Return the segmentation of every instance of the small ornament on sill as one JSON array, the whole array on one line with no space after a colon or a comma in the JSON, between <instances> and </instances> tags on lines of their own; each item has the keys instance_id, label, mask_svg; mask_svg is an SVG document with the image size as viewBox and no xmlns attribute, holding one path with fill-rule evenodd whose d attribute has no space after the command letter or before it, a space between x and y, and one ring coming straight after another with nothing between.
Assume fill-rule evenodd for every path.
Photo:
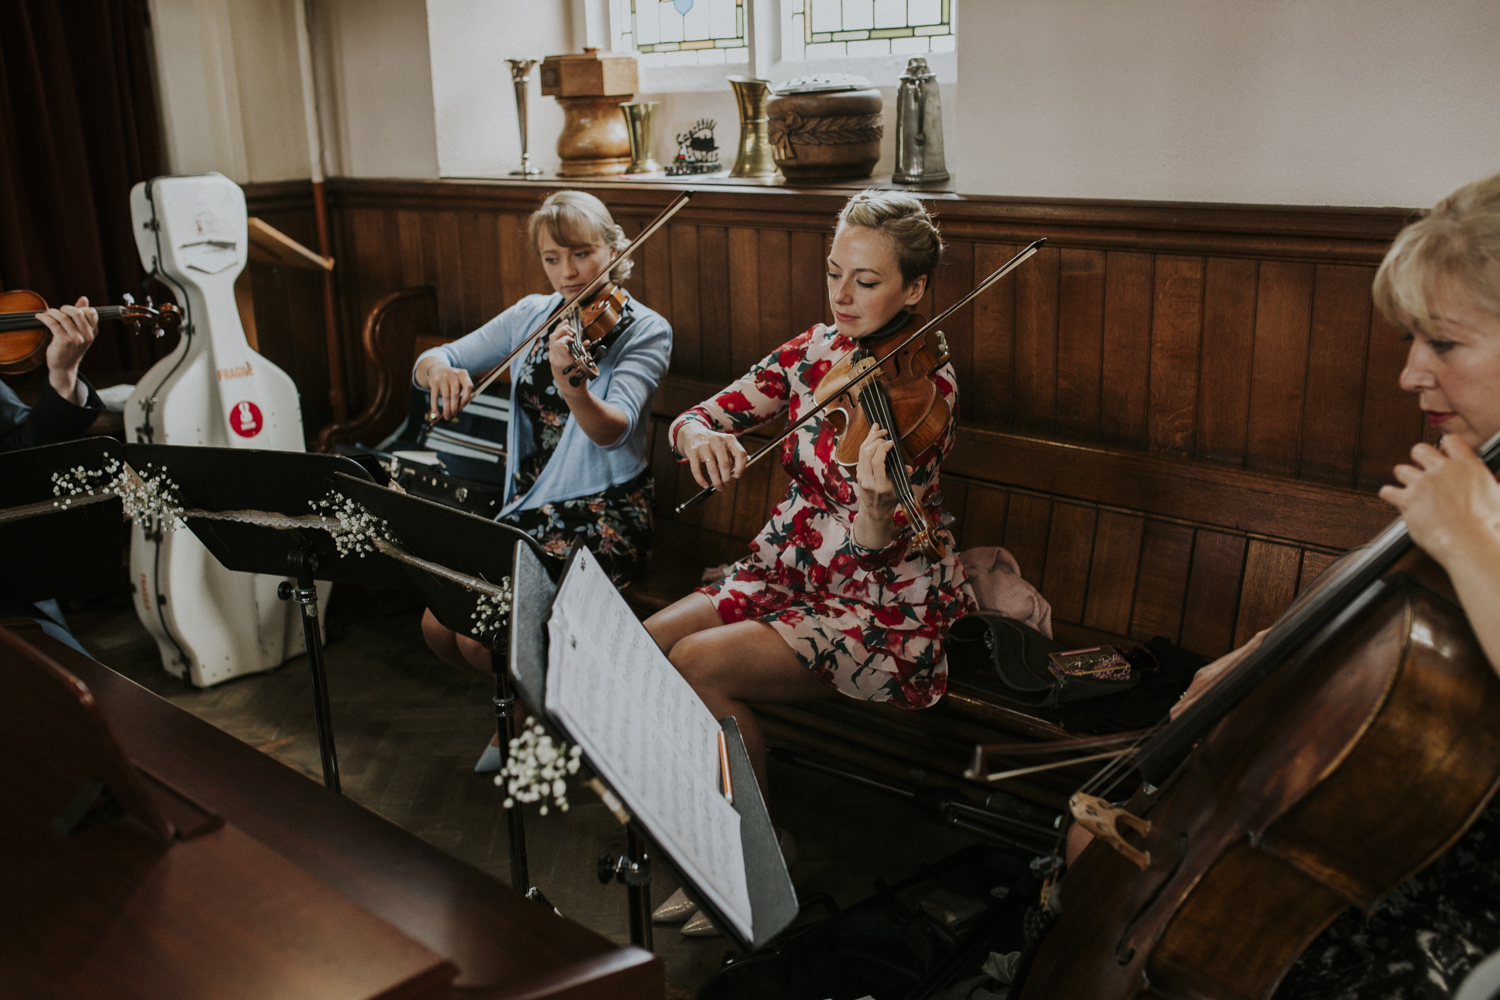
<instances>
[{"instance_id":1,"label":"small ornament on sill","mask_svg":"<svg viewBox=\"0 0 1500 1000\"><path fill-rule=\"evenodd\" d=\"M698 175L716 173L722 170L719 160L718 147L714 138L715 120L701 119L686 132L677 136L678 152L671 164L665 169L668 176Z\"/></svg>"}]
</instances>

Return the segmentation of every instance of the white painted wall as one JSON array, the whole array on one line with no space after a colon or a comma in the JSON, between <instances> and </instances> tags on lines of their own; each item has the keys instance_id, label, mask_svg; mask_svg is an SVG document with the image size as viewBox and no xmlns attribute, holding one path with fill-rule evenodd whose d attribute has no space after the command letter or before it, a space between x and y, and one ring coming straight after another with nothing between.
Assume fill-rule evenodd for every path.
<instances>
[{"instance_id":1,"label":"white painted wall","mask_svg":"<svg viewBox=\"0 0 1500 1000\"><path fill-rule=\"evenodd\" d=\"M317 0L315 7L317 52L315 59L322 111L328 176L367 177L436 178L440 172L434 117L434 85L425 0Z\"/></svg>"},{"instance_id":2,"label":"white painted wall","mask_svg":"<svg viewBox=\"0 0 1500 1000\"><path fill-rule=\"evenodd\" d=\"M186 174L217 170L239 183L306 179L310 169L297 49L295 5L303 0L150 0L168 172ZM318 72L328 175L435 178L438 172L433 120L432 88L423 0L323 0L315 4Z\"/></svg>"},{"instance_id":3,"label":"white painted wall","mask_svg":"<svg viewBox=\"0 0 1500 1000\"><path fill-rule=\"evenodd\" d=\"M1238 0L960 0L958 144L950 163L961 191L974 194L1366 206L1426 206L1463 183L1500 171L1500 4L1492 0Z\"/></svg>"},{"instance_id":4,"label":"white painted wall","mask_svg":"<svg viewBox=\"0 0 1500 1000\"><path fill-rule=\"evenodd\" d=\"M585 1L539 3L534 0L426 0L427 40L430 46L431 88L434 111L437 172L444 177L497 177L519 168L521 153L516 104L507 58L541 58L582 50L581 40L575 47L574 13ZM564 124L561 110L554 98L541 96L539 66L533 70L528 94L529 144L532 164L551 174L558 169L556 142Z\"/></svg>"},{"instance_id":5,"label":"white painted wall","mask_svg":"<svg viewBox=\"0 0 1500 1000\"><path fill-rule=\"evenodd\" d=\"M218 170L238 182L307 178L309 170L298 70L293 0L152 0L151 9L168 169L176 174Z\"/></svg>"}]
</instances>

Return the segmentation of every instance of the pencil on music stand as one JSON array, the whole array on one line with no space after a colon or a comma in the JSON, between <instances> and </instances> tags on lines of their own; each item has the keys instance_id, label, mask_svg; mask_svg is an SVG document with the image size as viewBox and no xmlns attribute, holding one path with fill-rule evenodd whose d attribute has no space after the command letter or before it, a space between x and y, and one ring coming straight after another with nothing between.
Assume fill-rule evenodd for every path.
<instances>
[{"instance_id":1,"label":"pencil on music stand","mask_svg":"<svg viewBox=\"0 0 1500 1000\"><path fill-rule=\"evenodd\" d=\"M724 733L722 729L718 734L717 740L723 792L726 801L732 805L734 800L732 784L727 753L727 746Z\"/></svg>"}]
</instances>

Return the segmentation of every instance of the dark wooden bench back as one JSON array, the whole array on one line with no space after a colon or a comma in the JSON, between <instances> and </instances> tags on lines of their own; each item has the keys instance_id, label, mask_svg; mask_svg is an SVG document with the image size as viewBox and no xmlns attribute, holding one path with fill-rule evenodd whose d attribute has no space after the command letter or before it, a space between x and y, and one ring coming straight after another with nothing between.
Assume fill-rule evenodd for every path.
<instances>
[{"instance_id":1,"label":"dark wooden bench back","mask_svg":"<svg viewBox=\"0 0 1500 1000\"><path fill-rule=\"evenodd\" d=\"M1035 236L1049 237L1042 253L945 326L962 392L960 444L944 469L943 489L963 547L1003 543L1052 603L1060 637L1079 639L1163 634L1207 655L1222 653L1274 619L1291 597L1340 552L1369 538L1390 516L1372 493L1423 430L1418 408L1396 385L1406 346L1370 307L1369 286L1381 255L1410 212L1383 210L937 198L931 201L949 249L924 308L950 302ZM826 313L822 256L844 194L716 190L701 192L643 252L627 287L673 322L673 368L653 407L659 517L696 489L666 453L665 422ZM437 336L459 337L528 292L545 290L523 223L547 190L500 183L331 180L346 332L391 288L427 283L437 287ZM785 489L783 471L769 463L725 496L681 516L685 526L747 540ZM629 233L639 230L674 194L660 187L607 185L597 189ZM356 369L350 394L367 402L379 378Z\"/></svg>"}]
</instances>

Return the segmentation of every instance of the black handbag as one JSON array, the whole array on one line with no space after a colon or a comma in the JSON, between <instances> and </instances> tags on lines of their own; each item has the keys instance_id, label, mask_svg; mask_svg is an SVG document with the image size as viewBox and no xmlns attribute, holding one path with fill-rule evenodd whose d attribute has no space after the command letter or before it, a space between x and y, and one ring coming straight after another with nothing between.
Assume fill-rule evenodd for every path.
<instances>
[{"instance_id":1,"label":"black handbag","mask_svg":"<svg viewBox=\"0 0 1500 1000\"><path fill-rule=\"evenodd\" d=\"M1116 670L1106 676L1090 673L1071 673L1054 662L1052 654L1064 652L1066 647L1026 624L989 610L964 616L951 627L946 646L950 669L967 681L981 677L998 679L999 685L981 684L998 696L1030 707L1051 709L1074 702L1113 695L1130 690L1140 682L1140 671L1132 668L1120 679Z\"/></svg>"}]
</instances>

